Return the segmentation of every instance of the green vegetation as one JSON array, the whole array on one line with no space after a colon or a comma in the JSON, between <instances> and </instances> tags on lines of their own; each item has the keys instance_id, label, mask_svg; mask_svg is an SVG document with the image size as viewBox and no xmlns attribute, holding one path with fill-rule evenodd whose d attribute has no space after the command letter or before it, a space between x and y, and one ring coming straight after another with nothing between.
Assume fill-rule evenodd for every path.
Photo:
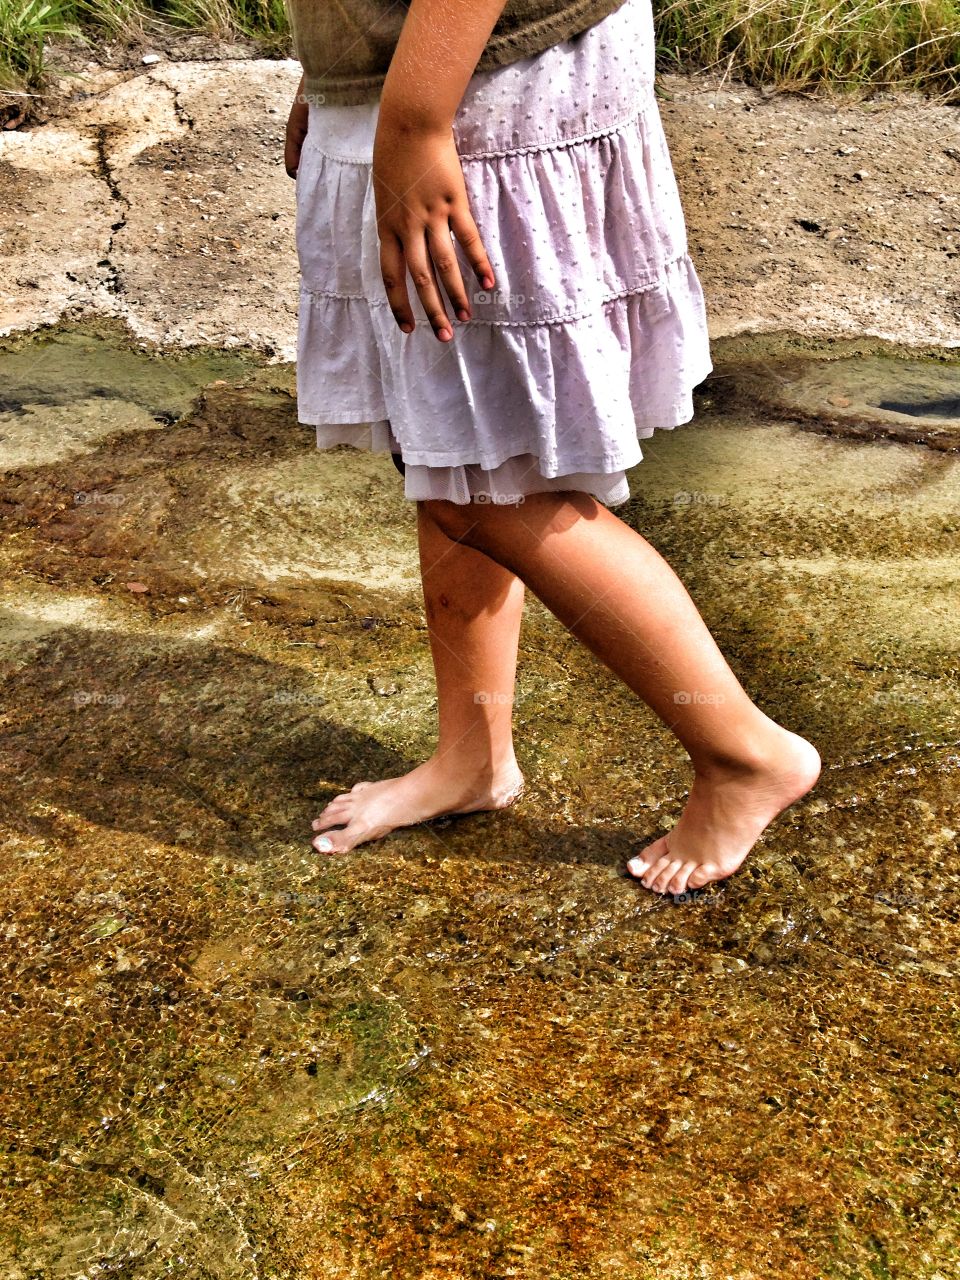
<instances>
[{"instance_id":1,"label":"green vegetation","mask_svg":"<svg viewBox=\"0 0 960 1280\"><path fill-rule=\"evenodd\" d=\"M920 89L949 101L960 101L960 0L659 0L654 0L661 67L668 69L710 68L754 84L806 91L821 85L862 92L893 85ZM52 37L89 41L162 39L164 33L196 31L219 37L255 38L269 54L289 51L289 39L284 0L0 0L0 87L28 89L42 88L46 54Z\"/></svg>"},{"instance_id":2,"label":"green vegetation","mask_svg":"<svg viewBox=\"0 0 960 1280\"><path fill-rule=\"evenodd\" d=\"M289 50L289 34L284 0L0 0L0 89L42 89L51 39L67 38L88 44L94 57L96 45L106 39L132 43L159 42L172 35L197 32L220 38L243 37L259 41L265 54L286 54Z\"/></svg>"},{"instance_id":3,"label":"green vegetation","mask_svg":"<svg viewBox=\"0 0 960 1280\"><path fill-rule=\"evenodd\" d=\"M708 66L755 85L775 85L783 89L808 90L822 84L862 92L890 86L916 88L949 101L960 101L960 0L726 0L654 0L660 65L689 70Z\"/></svg>"}]
</instances>

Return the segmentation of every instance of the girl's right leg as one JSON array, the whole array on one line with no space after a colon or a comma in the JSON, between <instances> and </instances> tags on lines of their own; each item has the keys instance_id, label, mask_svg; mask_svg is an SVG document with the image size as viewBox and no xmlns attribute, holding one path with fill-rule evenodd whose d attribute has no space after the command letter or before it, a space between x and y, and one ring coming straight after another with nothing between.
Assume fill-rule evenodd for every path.
<instances>
[{"instance_id":1,"label":"girl's right leg","mask_svg":"<svg viewBox=\"0 0 960 1280\"><path fill-rule=\"evenodd\" d=\"M336 797L313 822L314 846L321 852L343 852L401 826L417 824L439 814L504 807L517 797L524 781L513 750L512 719L518 643L524 598L524 584L512 573L479 551L450 539L430 516L427 503L417 502L418 542L426 617L437 685L439 742L431 758L404 776L376 781L363 781Z\"/></svg>"}]
</instances>

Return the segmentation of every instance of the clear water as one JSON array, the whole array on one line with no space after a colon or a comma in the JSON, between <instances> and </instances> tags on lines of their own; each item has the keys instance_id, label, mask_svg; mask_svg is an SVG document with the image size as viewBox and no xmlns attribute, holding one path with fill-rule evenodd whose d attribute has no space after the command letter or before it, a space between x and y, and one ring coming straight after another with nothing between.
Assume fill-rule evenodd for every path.
<instances>
[{"instance_id":1,"label":"clear water","mask_svg":"<svg viewBox=\"0 0 960 1280\"><path fill-rule=\"evenodd\" d=\"M10 1277L763 1277L957 1276L958 716L960 471L955 455L911 442L832 438L726 404L706 385L694 423L646 442L625 515L679 571L742 681L762 707L818 744L827 766L815 792L772 827L738 875L682 901L656 897L621 876L624 857L677 817L690 778L676 740L531 598L521 641L516 740L530 791L514 810L427 823L332 862L312 853L308 823L332 795L361 778L399 774L432 749L435 709L411 511L389 459L339 451L321 456L296 420L292 373L210 353L168 362L100 330L78 330L0 353L3 584L0 588L0 675L4 683L0 824L4 1175L0 1260Z\"/></svg>"}]
</instances>

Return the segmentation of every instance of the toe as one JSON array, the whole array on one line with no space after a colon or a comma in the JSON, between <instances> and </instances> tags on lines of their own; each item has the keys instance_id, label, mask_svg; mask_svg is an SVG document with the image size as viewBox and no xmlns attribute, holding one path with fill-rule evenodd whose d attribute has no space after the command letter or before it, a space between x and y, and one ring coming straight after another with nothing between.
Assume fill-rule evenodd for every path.
<instances>
[{"instance_id":1,"label":"toe","mask_svg":"<svg viewBox=\"0 0 960 1280\"><path fill-rule=\"evenodd\" d=\"M325 813L334 806L341 806L353 800L357 792L371 785L371 781L360 781L352 786L348 791L336 794L333 798L327 805L323 812Z\"/></svg>"},{"instance_id":2,"label":"toe","mask_svg":"<svg viewBox=\"0 0 960 1280\"><path fill-rule=\"evenodd\" d=\"M349 809L345 806L335 806L331 805L326 807L319 816L312 821L311 826L314 831L322 831L332 826L345 825L349 817Z\"/></svg>"},{"instance_id":3,"label":"toe","mask_svg":"<svg viewBox=\"0 0 960 1280\"><path fill-rule=\"evenodd\" d=\"M699 888L720 878L717 873L720 870L711 864L697 864L694 868L689 877L687 882L689 889L694 889Z\"/></svg>"},{"instance_id":4,"label":"toe","mask_svg":"<svg viewBox=\"0 0 960 1280\"><path fill-rule=\"evenodd\" d=\"M688 861L683 863L679 869L673 876L667 886L665 891L671 895L676 896L684 893L688 887L688 883L690 875L697 865L694 861Z\"/></svg>"},{"instance_id":5,"label":"toe","mask_svg":"<svg viewBox=\"0 0 960 1280\"><path fill-rule=\"evenodd\" d=\"M667 886L673 877L684 863L681 859L673 859L671 860L665 860L662 868L658 874L654 878L651 886L654 891L662 894L667 892Z\"/></svg>"},{"instance_id":6,"label":"toe","mask_svg":"<svg viewBox=\"0 0 960 1280\"><path fill-rule=\"evenodd\" d=\"M326 832L315 837L311 842L316 851L326 855L338 853L344 851L341 847L341 841L344 833L340 830L330 832Z\"/></svg>"},{"instance_id":7,"label":"toe","mask_svg":"<svg viewBox=\"0 0 960 1280\"><path fill-rule=\"evenodd\" d=\"M674 860L668 852L653 861L640 880L646 888L652 888L662 871Z\"/></svg>"},{"instance_id":8,"label":"toe","mask_svg":"<svg viewBox=\"0 0 960 1280\"><path fill-rule=\"evenodd\" d=\"M367 824L357 821L348 824L343 828L328 832L315 838L312 843L318 852L325 853L340 854L349 852L358 845L385 833L383 828L373 828ZM324 841L330 842L328 848Z\"/></svg>"},{"instance_id":9,"label":"toe","mask_svg":"<svg viewBox=\"0 0 960 1280\"><path fill-rule=\"evenodd\" d=\"M627 869L629 874L635 878L641 878L654 863L666 853L666 842L665 837L661 837L642 850L639 854L627 861Z\"/></svg>"}]
</instances>

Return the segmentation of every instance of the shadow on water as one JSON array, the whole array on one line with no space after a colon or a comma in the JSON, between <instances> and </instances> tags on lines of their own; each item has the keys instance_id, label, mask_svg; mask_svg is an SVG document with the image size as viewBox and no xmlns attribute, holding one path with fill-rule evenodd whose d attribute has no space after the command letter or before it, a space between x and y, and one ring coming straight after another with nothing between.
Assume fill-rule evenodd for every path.
<instances>
[{"instance_id":1,"label":"shadow on water","mask_svg":"<svg viewBox=\"0 0 960 1280\"><path fill-rule=\"evenodd\" d=\"M829 350L809 350L811 344L774 337L734 340L735 365L718 384L721 402L804 424L811 429L846 438L885 439L922 444L930 448L950 452L960 451L960 350L934 350L926 354L900 350L888 342L846 340L832 343Z\"/></svg>"},{"instance_id":2,"label":"shadow on water","mask_svg":"<svg viewBox=\"0 0 960 1280\"><path fill-rule=\"evenodd\" d=\"M928 401L919 403L907 403L888 400L881 400L877 402L877 407L883 410L903 415L915 417L925 417L937 419L950 419L960 421L960 398L953 398Z\"/></svg>"},{"instance_id":3,"label":"shadow on water","mask_svg":"<svg viewBox=\"0 0 960 1280\"><path fill-rule=\"evenodd\" d=\"M690 777L678 743L531 597L524 616L515 718L528 792L512 810L436 820L332 860L313 853L308 823L330 797L359 779L403 773L433 749L435 694L420 595L413 516L389 459L343 449L320 455L296 419L293 370L214 352L166 358L101 325L19 339L0 354L0 676L4 684L0 789L4 1182L0 1267L10 1277L599 1277L912 1277L957 1275L956 1104L960 787L957 581L960 481L954 443L956 368L951 356L741 340L715 344L716 373L698 392L695 422L645 441L624 515L679 571L741 680L764 709L818 744L827 766L816 790L768 831L737 877L677 900L653 896L623 875L625 858L679 816Z\"/></svg>"}]
</instances>

